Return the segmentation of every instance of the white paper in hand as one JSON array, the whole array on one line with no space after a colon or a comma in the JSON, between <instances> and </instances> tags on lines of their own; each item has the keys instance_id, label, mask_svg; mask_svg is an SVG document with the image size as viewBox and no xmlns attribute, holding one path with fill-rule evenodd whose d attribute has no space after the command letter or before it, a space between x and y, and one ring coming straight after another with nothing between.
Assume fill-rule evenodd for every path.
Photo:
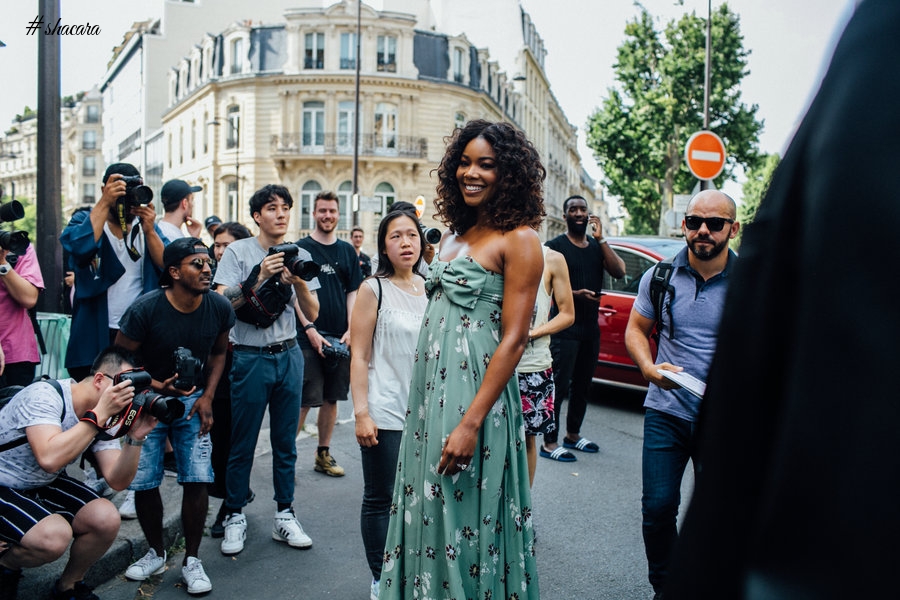
<instances>
[{"instance_id":1,"label":"white paper in hand","mask_svg":"<svg viewBox=\"0 0 900 600\"><path fill-rule=\"evenodd\" d=\"M696 396L702 399L705 392L706 383L691 375L684 371L676 372L661 369L657 369L658 373L670 380L676 383L681 387Z\"/></svg>"}]
</instances>

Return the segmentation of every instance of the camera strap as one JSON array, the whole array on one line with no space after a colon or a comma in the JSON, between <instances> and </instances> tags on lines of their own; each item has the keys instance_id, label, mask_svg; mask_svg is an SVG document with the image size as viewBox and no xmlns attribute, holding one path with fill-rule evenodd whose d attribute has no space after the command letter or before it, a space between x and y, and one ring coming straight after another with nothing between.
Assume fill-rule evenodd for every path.
<instances>
[{"instance_id":1,"label":"camera strap","mask_svg":"<svg viewBox=\"0 0 900 600\"><path fill-rule=\"evenodd\" d=\"M137 227L132 226L130 233L130 244L126 242L126 249L131 260L135 262L141 258L141 254L136 247L136 240L139 232ZM116 207L119 224L123 233L123 238L127 237L129 232L127 219L126 206L124 202L120 201L116 203Z\"/></svg>"}]
</instances>

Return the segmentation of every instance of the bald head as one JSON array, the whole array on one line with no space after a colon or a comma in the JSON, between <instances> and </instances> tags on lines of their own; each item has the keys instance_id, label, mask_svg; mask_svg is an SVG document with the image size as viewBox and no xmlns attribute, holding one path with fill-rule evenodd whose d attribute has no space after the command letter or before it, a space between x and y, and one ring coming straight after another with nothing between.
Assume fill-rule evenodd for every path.
<instances>
[{"instance_id":1,"label":"bald head","mask_svg":"<svg viewBox=\"0 0 900 600\"><path fill-rule=\"evenodd\" d=\"M694 214L694 211L702 211L708 215L718 215L732 219L736 219L736 203L730 196L718 190L704 190L693 196L689 202L685 212L686 215Z\"/></svg>"}]
</instances>

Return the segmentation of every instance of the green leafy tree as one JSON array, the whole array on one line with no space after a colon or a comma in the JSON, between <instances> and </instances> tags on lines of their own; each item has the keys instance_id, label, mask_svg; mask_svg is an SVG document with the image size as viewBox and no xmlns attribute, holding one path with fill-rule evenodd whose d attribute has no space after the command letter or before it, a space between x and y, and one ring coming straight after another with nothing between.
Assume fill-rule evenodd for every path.
<instances>
[{"instance_id":1,"label":"green leafy tree","mask_svg":"<svg viewBox=\"0 0 900 600\"><path fill-rule=\"evenodd\" d=\"M760 204L766 194L774 172L780 161L779 154L768 154L762 160L760 166L747 172L747 179L742 188L743 199L738 211L738 219L742 226L738 236L733 242L732 246L739 247L742 239L743 228L751 223L754 219Z\"/></svg>"},{"instance_id":2,"label":"green leafy tree","mask_svg":"<svg viewBox=\"0 0 900 600\"><path fill-rule=\"evenodd\" d=\"M620 197L629 215L625 228L632 233L653 233L664 231L664 214L672 207L674 193L689 193L696 182L684 163L684 147L690 135L703 128L706 20L690 14L668 24L662 33L656 30L651 16L643 7L641 14L625 26L626 39L619 48L615 69L617 85L609 89L609 96L587 121L587 143L604 172L605 182L611 194ZM744 50L738 17L723 3L712 14L712 55L709 129L719 135L725 143L728 155L723 172L718 179L731 178L735 166L742 165L745 169L755 166L758 159L757 140L763 125L756 119L757 105L747 106L741 101L740 84L747 71L748 51Z\"/></svg>"}]
</instances>

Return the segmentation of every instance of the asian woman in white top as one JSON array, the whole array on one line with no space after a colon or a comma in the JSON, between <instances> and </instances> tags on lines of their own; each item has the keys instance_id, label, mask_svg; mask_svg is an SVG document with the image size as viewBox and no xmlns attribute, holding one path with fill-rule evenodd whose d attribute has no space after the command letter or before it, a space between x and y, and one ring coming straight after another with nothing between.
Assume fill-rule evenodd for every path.
<instances>
[{"instance_id":1,"label":"asian woman in white top","mask_svg":"<svg viewBox=\"0 0 900 600\"><path fill-rule=\"evenodd\" d=\"M372 575L371 598L377 599L400 443L406 415L411 376L421 321L427 304L423 278L417 273L424 251L421 229L414 207L410 203L396 202L379 226L377 272L360 285L351 319L351 390L356 422L356 437L361 449L364 487L361 515L361 530L367 559Z\"/></svg>"}]
</instances>

